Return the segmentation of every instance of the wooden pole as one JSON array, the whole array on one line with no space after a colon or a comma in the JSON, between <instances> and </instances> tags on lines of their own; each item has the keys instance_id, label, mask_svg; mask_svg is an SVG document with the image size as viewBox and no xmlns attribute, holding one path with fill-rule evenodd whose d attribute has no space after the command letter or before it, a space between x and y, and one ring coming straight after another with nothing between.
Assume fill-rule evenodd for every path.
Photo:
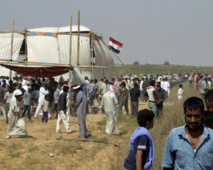
<instances>
[{"instance_id":1,"label":"wooden pole","mask_svg":"<svg viewBox=\"0 0 213 170\"><path fill-rule=\"evenodd\" d=\"M71 64L72 50L72 15L70 18L70 42L69 55L69 64L71 68ZM70 67L69 74L69 81L71 84L71 69Z\"/></svg>"},{"instance_id":2,"label":"wooden pole","mask_svg":"<svg viewBox=\"0 0 213 170\"><path fill-rule=\"evenodd\" d=\"M13 50L13 42L14 28L14 19L12 19L12 25L11 38L11 60L12 62ZM12 72L10 69L10 80L12 80Z\"/></svg>"},{"instance_id":3,"label":"wooden pole","mask_svg":"<svg viewBox=\"0 0 213 170\"><path fill-rule=\"evenodd\" d=\"M80 10L78 10L78 37L77 50L77 65L79 65L79 56L80 42Z\"/></svg>"},{"instance_id":4,"label":"wooden pole","mask_svg":"<svg viewBox=\"0 0 213 170\"><path fill-rule=\"evenodd\" d=\"M93 50L94 47L93 42L94 44L93 39L93 34L91 34L91 53L92 65L93 67L94 62L93 64L94 61ZM92 67L92 74L91 78L94 79L94 68Z\"/></svg>"}]
</instances>

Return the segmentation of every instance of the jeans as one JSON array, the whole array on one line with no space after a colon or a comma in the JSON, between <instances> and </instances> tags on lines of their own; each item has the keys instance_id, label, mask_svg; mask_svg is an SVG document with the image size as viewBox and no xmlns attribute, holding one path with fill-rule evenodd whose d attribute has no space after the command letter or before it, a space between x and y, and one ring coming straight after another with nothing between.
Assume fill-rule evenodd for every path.
<instances>
[{"instance_id":1,"label":"jeans","mask_svg":"<svg viewBox=\"0 0 213 170\"><path fill-rule=\"evenodd\" d=\"M156 105L157 109L157 117L158 117L162 116L163 110L163 104L159 104L161 105Z\"/></svg>"},{"instance_id":2,"label":"jeans","mask_svg":"<svg viewBox=\"0 0 213 170\"><path fill-rule=\"evenodd\" d=\"M49 122L48 121L48 112L43 112L42 123L45 119L45 123Z\"/></svg>"},{"instance_id":3,"label":"jeans","mask_svg":"<svg viewBox=\"0 0 213 170\"><path fill-rule=\"evenodd\" d=\"M120 103L120 97L122 96L118 95L117 96L118 104L117 103L118 107Z\"/></svg>"},{"instance_id":4,"label":"jeans","mask_svg":"<svg viewBox=\"0 0 213 170\"><path fill-rule=\"evenodd\" d=\"M149 101L148 104L149 109L155 114L155 117L157 117L157 110L156 103L151 101Z\"/></svg>"},{"instance_id":5,"label":"jeans","mask_svg":"<svg viewBox=\"0 0 213 170\"><path fill-rule=\"evenodd\" d=\"M4 105L6 116L6 121L8 121L8 117L9 107L9 103L5 103L5 107Z\"/></svg>"},{"instance_id":6,"label":"jeans","mask_svg":"<svg viewBox=\"0 0 213 170\"><path fill-rule=\"evenodd\" d=\"M128 99L124 100L126 101L121 101L120 99L119 110L119 114L123 113L122 112L122 107L124 106L125 107L126 115L130 114L129 113L128 104Z\"/></svg>"},{"instance_id":7,"label":"jeans","mask_svg":"<svg viewBox=\"0 0 213 170\"><path fill-rule=\"evenodd\" d=\"M31 111L30 113L31 106L29 105L24 105L22 116L23 118L25 116L26 110L27 112L28 120L31 121Z\"/></svg>"},{"instance_id":8,"label":"jeans","mask_svg":"<svg viewBox=\"0 0 213 170\"><path fill-rule=\"evenodd\" d=\"M144 94L142 89L140 92L140 99L143 100L144 100Z\"/></svg>"},{"instance_id":9,"label":"jeans","mask_svg":"<svg viewBox=\"0 0 213 170\"><path fill-rule=\"evenodd\" d=\"M133 116L137 116L138 114L138 102L131 101L131 115Z\"/></svg>"}]
</instances>

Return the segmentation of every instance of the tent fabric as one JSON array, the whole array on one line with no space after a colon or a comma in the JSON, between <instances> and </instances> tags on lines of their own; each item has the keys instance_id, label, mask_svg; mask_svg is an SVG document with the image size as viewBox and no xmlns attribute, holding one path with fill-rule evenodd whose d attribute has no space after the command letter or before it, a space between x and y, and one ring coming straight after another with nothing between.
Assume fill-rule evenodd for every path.
<instances>
[{"instance_id":1,"label":"tent fabric","mask_svg":"<svg viewBox=\"0 0 213 170\"><path fill-rule=\"evenodd\" d=\"M0 36L0 57L1 59L5 59L10 60L11 58L11 33L1 33ZM18 33L14 33L13 36L13 52L12 59L16 61L19 55L20 49L24 39L24 37L23 35ZM0 71L1 75L5 76L9 76L10 72L8 69L0 66ZM12 72L12 76L16 75L14 74L16 73Z\"/></svg>"},{"instance_id":2,"label":"tent fabric","mask_svg":"<svg viewBox=\"0 0 213 170\"><path fill-rule=\"evenodd\" d=\"M27 53L28 61L37 62L53 63L64 64L69 65L69 54L70 42L69 44L70 36L69 34L70 30L70 25L65 27L49 27L28 29L26 30L15 31L14 36L14 42L13 49L14 51L13 56L13 60L17 60L19 55L20 49L24 39L25 34L26 35L27 45ZM107 46L102 42L102 39L93 34L89 28L80 25L80 40L79 63L81 65L92 65L93 62L97 66L106 66L110 69L96 68L78 68L83 77L86 76L89 78L95 78L99 79L105 77L111 80L112 74L112 69L113 65L111 57L111 53ZM7 31L0 31L0 51L1 59L10 59L11 39L11 33L7 33ZM72 56L71 63L74 68L77 64L77 45L78 35L77 37L78 26L72 26ZM2 75L9 75L9 70L0 66L0 70ZM69 74L65 72L62 76L65 80L68 79ZM91 41L91 36L95 37ZM6 71L2 70L8 70Z\"/></svg>"},{"instance_id":3,"label":"tent fabric","mask_svg":"<svg viewBox=\"0 0 213 170\"><path fill-rule=\"evenodd\" d=\"M59 58L58 47L57 38L52 37L36 36L28 36L27 39L27 47L28 61L43 62L59 63Z\"/></svg>"},{"instance_id":4,"label":"tent fabric","mask_svg":"<svg viewBox=\"0 0 213 170\"><path fill-rule=\"evenodd\" d=\"M85 85L86 83L84 79L84 78L80 72L78 68L73 68L71 76L71 81L70 86L73 87L71 86L81 85Z\"/></svg>"}]
</instances>

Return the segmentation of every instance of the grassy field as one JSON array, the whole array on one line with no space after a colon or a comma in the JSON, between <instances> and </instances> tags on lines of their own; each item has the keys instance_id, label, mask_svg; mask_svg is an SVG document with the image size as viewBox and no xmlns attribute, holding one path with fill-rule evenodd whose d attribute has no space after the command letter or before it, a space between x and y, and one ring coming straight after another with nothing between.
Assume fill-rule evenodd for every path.
<instances>
[{"instance_id":1,"label":"grassy field","mask_svg":"<svg viewBox=\"0 0 213 170\"><path fill-rule=\"evenodd\" d=\"M171 73L176 74L180 73L184 75L187 73L195 72L196 73L204 73L213 74L213 67L204 67L192 66L174 65L167 65L169 66L163 65L156 65L147 64L143 65L127 65L128 70L133 74L140 74L155 73L164 74ZM116 65L115 64L114 69L115 74L125 74L123 73L129 74L129 72L121 65Z\"/></svg>"}]
</instances>

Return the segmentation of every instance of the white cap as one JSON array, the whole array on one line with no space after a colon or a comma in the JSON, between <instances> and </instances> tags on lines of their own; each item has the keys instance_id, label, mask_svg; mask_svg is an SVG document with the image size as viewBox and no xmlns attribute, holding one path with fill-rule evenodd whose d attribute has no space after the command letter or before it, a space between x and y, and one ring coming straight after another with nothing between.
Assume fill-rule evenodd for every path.
<instances>
[{"instance_id":1,"label":"white cap","mask_svg":"<svg viewBox=\"0 0 213 170\"><path fill-rule=\"evenodd\" d=\"M74 86L73 89L75 90L80 88L82 86L78 85L76 86Z\"/></svg>"}]
</instances>

